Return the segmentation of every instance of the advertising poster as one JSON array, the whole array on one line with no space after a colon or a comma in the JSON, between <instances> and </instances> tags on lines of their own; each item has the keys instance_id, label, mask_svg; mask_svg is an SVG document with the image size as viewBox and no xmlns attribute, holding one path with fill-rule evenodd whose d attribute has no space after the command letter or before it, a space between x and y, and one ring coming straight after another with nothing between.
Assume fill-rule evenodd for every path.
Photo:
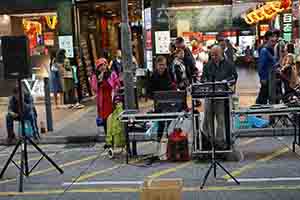
<instances>
[{"instance_id":1,"label":"advertising poster","mask_svg":"<svg viewBox=\"0 0 300 200\"><path fill-rule=\"evenodd\" d=\"M155 40L156 54L169 54L169 45L171 41L170 35L170 31L158 31L156 32L155 33Z\"/></svg>"},{"instance_id":2,"label":"advertising poster","mask_svg":"<svg viewBox=\"0 0 300 200\"><path fill-rule=\"evenodd\" d=\"M66 55L68 58L72 58L74 57L73 44L73 36L59 36L59 48L61 49L65 49L66 51Z\"/></svg>"}]
</instances>

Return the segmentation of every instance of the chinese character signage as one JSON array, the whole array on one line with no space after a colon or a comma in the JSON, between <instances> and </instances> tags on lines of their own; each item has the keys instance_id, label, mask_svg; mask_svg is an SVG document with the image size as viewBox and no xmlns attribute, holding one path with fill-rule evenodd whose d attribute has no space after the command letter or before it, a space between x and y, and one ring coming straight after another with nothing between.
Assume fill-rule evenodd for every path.
<instances>
[{"instance_id":1,"label":"chinese character signage","mask_svg":"<svg viewBox=\"0 0 300 200\"><path fill-rule=\"evenodd\" d=\"M283 39L288 42L291 42L293 37L292 38L293 28L293 17L291 11L287 13L283 13L282 18L282 27L283 35Z\"/></svg>"}]
</instances>

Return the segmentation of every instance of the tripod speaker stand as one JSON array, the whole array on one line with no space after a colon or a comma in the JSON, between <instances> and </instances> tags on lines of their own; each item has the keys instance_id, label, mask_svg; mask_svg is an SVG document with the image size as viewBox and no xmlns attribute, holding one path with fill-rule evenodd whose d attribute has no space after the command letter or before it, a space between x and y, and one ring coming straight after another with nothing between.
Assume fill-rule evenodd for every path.
<instances>
[{"instance_id":1,"label":"tripod speaker stand","mask_svg":"<svg viewBox=\"0 0 300 200\"><path fill-rule=\"evenodd\" d=\"M231 82L217 82L216 83L215 78L213 74L213 81L211 82L197 84L193 84L192 89L192 97L199 98L207 98L210 100L209 105L210 103L209 107L211 112L211 119L209 119L211 124L211 135L210 139L211 147L211 164L208 170L205 175L202 183L200 188L203 189L204 186L208 178L208 177L212 170L213 170L214 174L214 178L216 178L217 174L217 166L219 167L238 184L240 184L228 171L225 167L222 166L220 162L217 161L216 157L215 126L215 99L218 98L223 99L228 98L229 95L233 94L233 91L230 91L229 84ZM216 91L216 86L218 86L218 91Z\"/></svg>"},{"instance_id":2,"label":"tripod speaker stand","mask_svg":"<svg viewBox=\"0 0 300 200\"><path fill-rule=\"evenodd\" d=\"M19 192L23 192L23 175L28 176L32 173L32 171L36 168L43 158L45 158L62 174L63 174L63 170L41 149L30 137L26 136L25 131L24 109L24 100L22 92L22 83L21 79L18 79L18 90L19 114L19 118L21 125L21 134L20 138L17 143L9 158L5 164L1 172L0 177L2 179L4 174L8 167L11 162L18 168L20 173L19 180ZM28 158L27 145L30 144L43 156L33 165L33 167L29 170L28 162ZM21 148L21 160L20 167L13 159L20 146Z\"/></svg>"}]
</instances>

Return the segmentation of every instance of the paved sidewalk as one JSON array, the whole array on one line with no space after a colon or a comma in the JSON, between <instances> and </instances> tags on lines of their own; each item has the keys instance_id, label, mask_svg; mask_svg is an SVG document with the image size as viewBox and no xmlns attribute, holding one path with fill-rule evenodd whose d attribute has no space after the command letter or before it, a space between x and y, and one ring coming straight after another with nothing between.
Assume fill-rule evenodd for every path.
<instances>
[{"instance_id":1,"label":"paved sidewalk","mask_svg":"<svg viewBox=\"0 0 300 200\"><path fill-rule=\"evenodd\" d=\"M60 143L80 143L98 141L104 141L102 134L104 129L96 127L96 108L95 101L91 101L87 103L84 109L77 110L64 108L66 109L53 110L53 116L54 132L48 132L45 134L41 134L42 139L38 142L50 144L53 143L55 144ZM6 107L0 105L0 144L6 144L6 134L5 121ZM255 96L240 96L240 106L246 106L251 105L255 103ZM46 122L45 106L41 105L37 105L38 115L39 116L38 121L42 121ZM140 110L148 110L152 108L153 102L150 100L147 101L141 100L139 104Z\"/></svg>"}]
</instances>

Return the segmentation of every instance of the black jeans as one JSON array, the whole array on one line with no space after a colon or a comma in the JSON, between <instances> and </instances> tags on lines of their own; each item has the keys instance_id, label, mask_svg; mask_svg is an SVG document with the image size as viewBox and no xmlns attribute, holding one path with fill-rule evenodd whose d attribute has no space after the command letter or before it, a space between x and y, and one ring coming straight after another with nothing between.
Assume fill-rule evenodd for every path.
<instances>
[{"instance_id":1,"label":"black jeans","mask_svg":"<svg viewBox=\"0 0 300 200\"><path fill-rule=\"evenodd\" d=\"M107 119L103 119L103 124L105 137L107 134Z\"/></svg>"},{"instance_id":2,"label":"black jeans","mask_svg":"<svg viewBox=\"0 0 300 200\"><path fill-rule=\"evenodd\" d=\"M258 96L256 100L256 104L268 104L268 100L270 99L269 90L269 81L267 81L261 82L263 81L260 82L261 84L260 90Z\"/></svg>"}]
</instances>

